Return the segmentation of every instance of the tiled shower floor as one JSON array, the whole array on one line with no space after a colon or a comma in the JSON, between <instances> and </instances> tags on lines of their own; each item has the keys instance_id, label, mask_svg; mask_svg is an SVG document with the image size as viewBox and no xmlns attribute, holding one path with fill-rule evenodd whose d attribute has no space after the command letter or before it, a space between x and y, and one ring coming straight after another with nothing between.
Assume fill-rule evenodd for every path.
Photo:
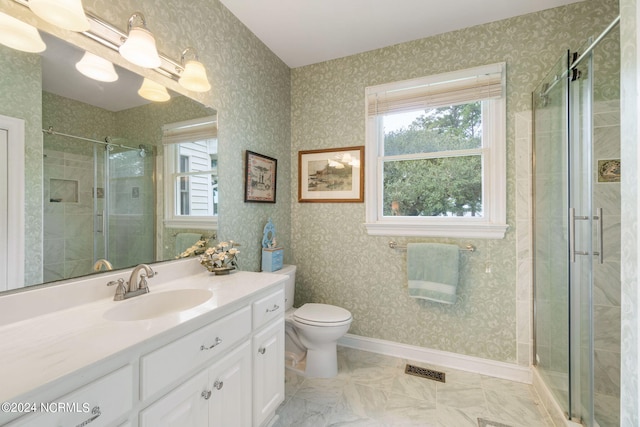
<instances>
[{"instance_id":1,"label":"tiled shower floor","mask_svg":"<svg viewBox=\"0 0 640 427\"><path fill-rule=\"evenodd\" d=\"M339 375L331 379L316 379L306 378L286 369L286 394L285 401L278 410L279 418L273 427L293 427L358 426L369 427L386 426L489 427L520 427L553 426L550 418L538 401L537 395L532 386L472 373L434 366L342 347L338 347ZM404 367L407 362L424 367L446 372L446 384L405 374Z\"/></svg>"}]
</instances>

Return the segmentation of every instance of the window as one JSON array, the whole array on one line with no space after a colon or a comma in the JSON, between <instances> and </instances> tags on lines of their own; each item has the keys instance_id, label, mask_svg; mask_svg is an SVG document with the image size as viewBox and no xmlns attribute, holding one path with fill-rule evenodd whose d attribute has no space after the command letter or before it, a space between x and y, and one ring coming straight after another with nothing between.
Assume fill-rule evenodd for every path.
<instances>
[{"instance_id":1,"label":"window","mask_svg":"<svg viewBox=\"0 0 640 427\"><path fill-rule=\"evenodd\" d=\"M184 228L192 227L213 229L217 227L218 204L217 147L217 127L215 117L209 117L201 119L170 124L163 126L163 143L165 147L165 227Z\"/></svg>"},{"instance_id":2,"label":"window","mask_svg":"<svg viewBox=\"0 0 640 427\"><path fill-rule=\"evenodd\" d=\"M366 137L367 163L366 225L369 235L434 236L480 238L503 238L506 230L505 89L505 63L500 63L481 67L367 88L367 133Z\"/></svg>"}]
</instances>

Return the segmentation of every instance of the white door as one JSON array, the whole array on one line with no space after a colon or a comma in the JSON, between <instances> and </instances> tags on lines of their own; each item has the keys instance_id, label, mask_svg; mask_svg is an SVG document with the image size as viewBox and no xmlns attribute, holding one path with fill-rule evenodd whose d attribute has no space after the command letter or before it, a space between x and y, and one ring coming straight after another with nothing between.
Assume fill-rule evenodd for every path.
<instances>
[{"instance_id":1,"label":"white door","mask_svg":"<svg viewBox=\"0 0 640 427\"><path fill-rule=\"evenodd\" d=\"M284 382L284 322L281 318L259 333L255 335L253 347L254 373L254 399L253 406L254 426L260 426L272 416L278 407L284 400L285 387Z\"/></svg>"},{"instance_id":2,"label":"white door","mask_svg":"<svg viewBox=\"0 0 640 427\"><path fill-rule=\"evenodd\" d=\"M251 390L252 386L251 377L251 349L250 342L246 342L209 369L209 385L212 391L209 410L209 427L246 427L251 426L251 399Z\"/></svg>"},{"instance_id":3,"label":"white door","mask_svg":"<svg viewBox=\"0 0 640 427\"><path fill-rule=\"evenodd\" d=\"M22 287L24 283L24 120L4 116L0 116L0 291Z\"/></svg>"}]
</instances>

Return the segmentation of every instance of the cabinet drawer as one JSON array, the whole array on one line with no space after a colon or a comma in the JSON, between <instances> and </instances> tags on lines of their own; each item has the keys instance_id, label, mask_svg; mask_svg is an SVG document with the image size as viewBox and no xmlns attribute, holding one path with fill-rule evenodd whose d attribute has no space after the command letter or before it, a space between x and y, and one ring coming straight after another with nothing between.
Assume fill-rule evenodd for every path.
<instances>
[{"instance_id":1,"label":"cabinet drawer","mask_svg":"<svg viewBox=\"0 0 640 427\"><path fill-rule=\"evenodd\" d=\"M128 365L109 374L54 401L37 408L40 413L22 417L10 425L12 427L73 426L81 425L85 422L92 427L97 427L111 425L114 421L128 412L132 409L133 395L132 391L133 377L132 367Z\"/></svg>"},{"instance_id":2,"label":"cabinet drawer","mask_svg":"<svg viewBox=\"0 0 640 427\"><path fill-rule=\"evenodd\" d=\"M250 307L246 307L213 323L187 335L146 355L141 358L141 399L144 400L173 382L186 376L191 370L228 349L241 339L249 334L251 330L251 316Z\"/></svg>"},{"instance_id":3,"label":"cabinet drawer","mask_svg":"<svg viewBox=\"0 0 640 427\"><path fill-rule=\"evenodd\" d=\"M280 290L263 298L253 303L253 328L256 329L273 319L283 314L285 306L284 290Z\"/></svg>"}]
</instances>

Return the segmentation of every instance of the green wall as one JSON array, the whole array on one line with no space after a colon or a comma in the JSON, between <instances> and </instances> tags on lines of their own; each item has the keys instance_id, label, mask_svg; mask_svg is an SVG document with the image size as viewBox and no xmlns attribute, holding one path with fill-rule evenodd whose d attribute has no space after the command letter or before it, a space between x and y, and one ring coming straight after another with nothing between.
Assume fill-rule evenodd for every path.
<instances>
[{"instance_id":1,"label":"green wall","mask_svg":"<svg viewBox=\"0 0 640 427\"><path fill-rule=\"evenodd\" d=\"M470 242L479 249L475 253L462 255L458 303L450 306L408 298L406 284L406 255L389 250L388 240L408 241L400 236L379 237L368 236L364 227L365 213L364 204L292 204L292 238L294 245L294 263L298 265L297 305L309 301L337 304L350 310L355 317L350 332L358 335L513 363L518 362L516 339L518 320L516 315L517 269L516 235L528 222L516 223L515 113L531 110L531 92L565 50L582 46L588 37L600 33L617 14L617 1L608 0L580 3L466 29L292 70L292 159L301 150L360 145L365 145L364 87L504 61L507 65L507 178L509 230L503 240L423 239L419 241L444 241L464 245ZM297 165L294 161L291 178L291 190L297 190ZM491 263L491 273L485 273L486 262Z\"/></svg>"}]
</instances>

